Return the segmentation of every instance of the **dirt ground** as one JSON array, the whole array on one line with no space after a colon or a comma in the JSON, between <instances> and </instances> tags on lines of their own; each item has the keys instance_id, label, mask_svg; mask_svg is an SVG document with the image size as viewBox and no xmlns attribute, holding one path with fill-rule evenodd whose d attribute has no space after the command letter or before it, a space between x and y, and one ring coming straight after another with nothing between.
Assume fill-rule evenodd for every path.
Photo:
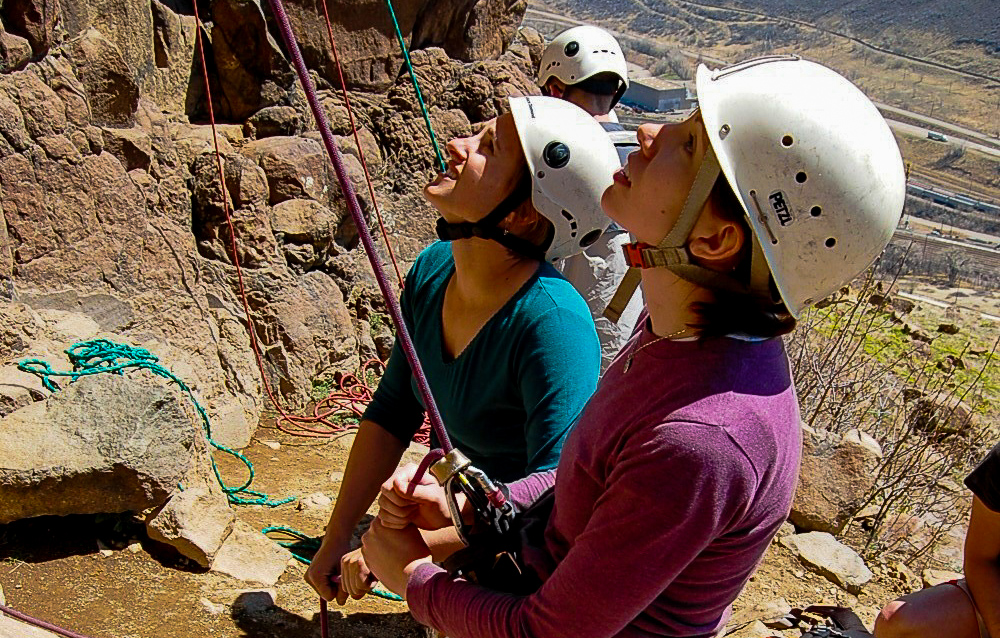
<instances>
[{"instance_id":1,"label":"dirt ground","mask_svg":"<svg viewBox=\"0 0 1000 638\"><path fill-rule=\"evenodd\" d=\"M197 568L146 539L142 527L127 517L46 517L0 526L0 585L11 608L94 638L171 638L193 636L224 638L312 638L320 635L317 597L302 578L306 567L293 561L275 587L276 606L254 610L253 585ZM262 427L246 453L256 468L255 488L275 497L302 497L319 492L335 497L352 438L351 434L328 440L304 439ZM858 598L806 570L780 545L774 542L761 568L734 606L733 628L762 615L754 609L783 597L792 606L838 603L854 607L869 624L880 606L902 590L903 584L893 578L876 578ZM330 604L330 634L339 638L423 638L425 631L410 618L405 604L370 596L342 607ZM237 516L259 529L269 525L286 525L313 536L320 535L331 508L309 509L290 503L272 509L258 506L237 506ZM218 463L228 483L243 477L236 462L219 455ZM797 629L783 635L798 636ZM100 553L101 546L114 549Z\"/></svg>"}]
</instances>

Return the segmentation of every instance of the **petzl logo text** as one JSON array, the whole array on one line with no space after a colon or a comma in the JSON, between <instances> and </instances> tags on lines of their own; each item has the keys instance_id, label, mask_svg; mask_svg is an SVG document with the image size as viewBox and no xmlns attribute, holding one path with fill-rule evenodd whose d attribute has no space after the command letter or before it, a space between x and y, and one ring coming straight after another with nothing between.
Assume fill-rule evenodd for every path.
<instances>
[{"instance_id":1,"label":"petzl logo text","mask_svg":"<svg viewBox=\"0 0 1000 638\"><path fill-rule=\"evenodd\" d=\"M778 219L779 223L783 226L790 224L793 220L787 204L785 201L784 195L781 191L777 191L769 196L769 200L774 211Z\"/></svg>"}]
</instances>

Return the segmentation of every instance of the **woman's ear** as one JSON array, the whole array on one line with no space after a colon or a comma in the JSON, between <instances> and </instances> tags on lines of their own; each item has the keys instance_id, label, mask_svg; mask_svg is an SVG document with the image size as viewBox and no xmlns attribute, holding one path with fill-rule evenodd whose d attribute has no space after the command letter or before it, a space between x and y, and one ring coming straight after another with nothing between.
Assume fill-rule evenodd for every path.
<instances>
[{"instance_id":1,"label":"woman's ear","mask_svg":"<svg viewBox=\"0 0 1000 638\"><path fill-rule=\"evenodd\" d=\"M712 270L723 272L731 271L739 265L742 253L747 240L745 228L740 222L718 215L710 199L706 205L689 236L687 247L694 261Z\"/></svg>"}]
</instances>

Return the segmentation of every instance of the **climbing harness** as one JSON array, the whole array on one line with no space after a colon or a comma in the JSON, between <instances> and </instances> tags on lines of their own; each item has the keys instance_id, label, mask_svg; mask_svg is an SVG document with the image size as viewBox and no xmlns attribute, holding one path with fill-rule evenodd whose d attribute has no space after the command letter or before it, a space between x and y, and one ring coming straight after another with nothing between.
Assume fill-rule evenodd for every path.
<instances>
[{"instance_id":1,"label":"climbing harness","mask_svg":"<svg viewBox=\"0 0 1000 638\"><path fill-rule=\"evenodd\" d=\"M207 414L187 384L159 363L158 358L147 350L101 339L76 343L65 351L73 367L73 371L56 371L45 361L38 359L27 359L16 364L19 370L39 377L44 387L53 393L61 389L52 378L68 378L72 383L82 377L105 373L122 374L127 370L145 370L155 375L173 382L187 395L201 418L207 440L216 449L231 455L241 461L247 469L248 477L241 486L226 486L213 457L211 463L216 478L231 504L252 504L273 507L293 501L294 496L276 500L263 493L249 489L255 475L252 463L241 453L218 443L212 437L210 421Z\"/></svg>"}]
</instances>

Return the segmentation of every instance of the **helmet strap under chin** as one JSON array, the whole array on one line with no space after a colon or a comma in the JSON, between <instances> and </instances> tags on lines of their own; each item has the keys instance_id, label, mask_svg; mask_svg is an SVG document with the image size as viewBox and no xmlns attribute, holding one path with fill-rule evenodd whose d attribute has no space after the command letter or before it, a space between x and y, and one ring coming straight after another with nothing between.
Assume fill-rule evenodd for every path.
<instances>
[{"instance_id":1,"label":"helmet strap under chin","mask_svg":"<svg viewBox=\"0 0 1000 638\"><path fill-rule=\"evenodd\" d=\"M633 295L641 279L640 269L659 267L667 268L681 278L706 288L726 290L746 294L769 294L769 271L756 237L752 234L751 274L749 283L741 281L732 275L715 271L695 263L692 259L687 247L687 241L721 173L721 167L713 148L709 145L677 220L664 238L655 246L638 241L623 245L626 263L630 267L604 312L604 316L613 322L617 322Z\"/></svg>"},{"instance_id":2,"label":"helmet strap under chin","mask_svg":"<svg viewBox=\"0 0 1000 638\"><path fill-rule=\"evenodd\" d=\"M531 197L532 181L527 171L508 196L483 218L475 222L448 222L441 216L436 223L436 231L439 239L443 241L451 241L476 237L495 241L515 252L531 259L544 260L545 249L517 236L498 226L507 216Z\"/></svg>"}]
</instances>

